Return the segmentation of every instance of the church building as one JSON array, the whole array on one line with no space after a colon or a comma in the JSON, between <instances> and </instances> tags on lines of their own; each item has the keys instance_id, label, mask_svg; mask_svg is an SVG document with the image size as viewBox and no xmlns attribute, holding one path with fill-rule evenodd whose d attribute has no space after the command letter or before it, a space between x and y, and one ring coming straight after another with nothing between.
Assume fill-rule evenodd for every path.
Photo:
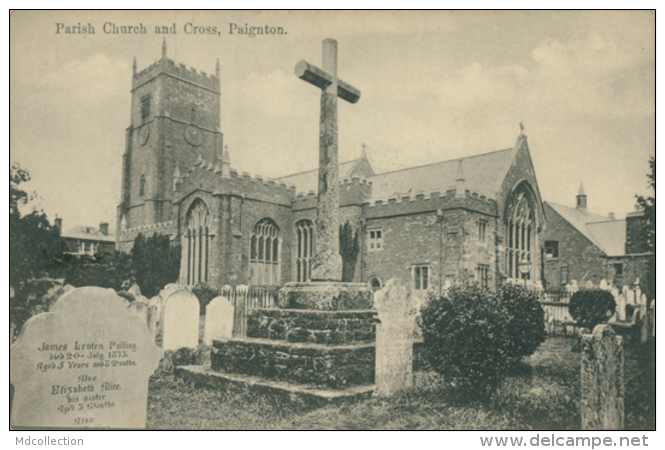
<instances>
[{"instance_id":1,"label":"church building","mask_svg":"<svg viewBox=\"0 0 665 450\"><path fill-rule=\"evenodd\" d=\"M126 150L123 157L121 201L117 211L116 248L129 252L137 235L165 234L182 247L180 282L189 286L202 282L218 288L225 284L278 287L290 281L309 281L311 260L316 248L317 169L269 180L234 170L220 130L220 96L219 61L214 76L191 69L168 58L164 44L161 59L138 73L134 62L130 124L126 131ZM409 282L415 292L438 291L458 277L465 277L493 290L507 282L540 284L542 269L542 237L545 227L545 215L526 136L521 132L513 145L502 150L385 173L375 173L364 151L357 159L339 164L340 194L340 224L348 223L360 239L353 280L378 288L394 276Z\"/></svg>"}]
</instances>

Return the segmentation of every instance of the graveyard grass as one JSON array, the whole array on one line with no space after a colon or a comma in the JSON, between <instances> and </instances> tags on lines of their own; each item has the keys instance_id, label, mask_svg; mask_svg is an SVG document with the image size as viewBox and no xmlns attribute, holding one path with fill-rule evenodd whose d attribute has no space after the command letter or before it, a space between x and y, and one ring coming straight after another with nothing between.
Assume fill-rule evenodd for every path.
<instances>
[{"instance_id":1,"label":"graveyard grass","mask_svg":"<svg viewBox=\"0 0 665 450\"><path fill-rule=\"evenodd\" d=\"M489 404L473 403L464 398L464 394L447 385L434 372L418 371L414 373L414 389L389 398L374 398L360 402L315 408L301 403L281 400L274 396L249 391L240 387L218 390L199 387L190 382L166 374L152 378L149 392L147 429L227 429L364 430L396 429L401 430L574 430L580 428L579 400L580 390L580 353L571 353L574 339L558 337L548 339L532 357L528 358L518 371L507 378ZM628 342L626 346L626 429L655 429L655 415L651 407L649 390L644 387L649 384L644 355L636 345Z\"/></svg>"}]
</instances>

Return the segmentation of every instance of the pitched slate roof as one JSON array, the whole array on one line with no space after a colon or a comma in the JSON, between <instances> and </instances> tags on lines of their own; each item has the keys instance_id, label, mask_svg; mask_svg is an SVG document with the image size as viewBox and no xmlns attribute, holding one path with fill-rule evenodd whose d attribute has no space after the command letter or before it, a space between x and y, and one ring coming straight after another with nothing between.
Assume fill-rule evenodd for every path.
<instances>
[{"instance_id":1,"label":"pitched slate roof","mask_svg":"<svg viewBox=\"0 0 665 450\"><path fill-rule=\"evenodd\" d=\"M319 168L307 171L276 178L276 181L284 182L288 185L295 185L297 192L301 192L318 191L318 169ZM358 167L365 157L361 156L360 158L345 162L339 163L339 177L340 181L346 178L350 179L354 174L355 169Z\"/></svg>"},{"instance_id":2,"label":"pitched slate roof","mask_svg":"<svg viewBox=\"0 0 665 450\"><path fill-rule=\"evenodd\" d=\"M587 212L569 207L550 202L544 202L548 205L608 256L621 256L625 255L626 230L626 220L614 220L604 216Z\"/></svg>"},{"instance_id":3,"label":"pitched slate roof","mask_svg":"<svg viewBox=\"0 0 665 450\"><path fill-rule=\"evenodd\" d=\"M62 238L66 238L92 240L110 242L115 242L115 230L109 229L108 235L103 235L98 228L80 225L79 225L67 229L67 230L61 233Z\"/></svg>"},{"instance_id":4,"label":"pitched slate roof","mask_svg":"<svg viewBox=\"0 0 665 450\"><path fill-rule=\"evenodd\" d=\"M433 192L439 192L443 195L447 190L455 187L461 160L465 186L468 190L494 198L507 174L515 155L513 148L502 150L415 167L377 174L367 174L366 179L372 182L372 195L371 202L378 200L386 200L391 197L401 197L408 194L414 195L421 192L427 195ZM298 192L318 191L318 169L277 178L277 180L290 184L294 184ZM353 176L355 170L363 160L363 156L355 160L339 163L339 180Z\"/></svg>"},{"instance_id":5,"label":"pitched slate roof","mask_svg":"<svg viewBox=\"0 0 665 450\"><path fill-rule=\"evenodd\" d=\"M462 171L465 182L465 189L494 198L504 180L514 158L513 148L493 152L405 169L375 175L369 179L372 183L372 201L385 200L394 196L399 197L409 194L414 194L421 192L426 195L438 191L443 195L447 190L455 188L459 172L460 160L462 164Z\"/></svg>"}]
</instances>

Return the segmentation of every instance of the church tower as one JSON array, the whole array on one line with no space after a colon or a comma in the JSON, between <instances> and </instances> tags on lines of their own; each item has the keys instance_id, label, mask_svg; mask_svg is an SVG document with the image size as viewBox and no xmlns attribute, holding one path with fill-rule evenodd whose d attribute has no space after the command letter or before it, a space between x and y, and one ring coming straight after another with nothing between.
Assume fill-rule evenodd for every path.
<instances>
[{"instance_id":1,"label":"church tower","mask_svg":"<svg viewBox=\"0 0 665 450\"><path fill-rule=\"evenodd\" d=\"M223 136L220 130L220 101L219 60L216 65L215 75L209 75L175 62L167 57L167 46L164 40L160 59L138 73L135 59L133 66L130 124L126 131L126 150L123 156L122 191L117 220L117 249L129 250L137 233L148 228L159 228L158 233L175 235L177 226L174 222L177 214L172 205L175 179L185 173L198 159L213 164L221 163L223 151Z\"/></svg>"}]
</instances>

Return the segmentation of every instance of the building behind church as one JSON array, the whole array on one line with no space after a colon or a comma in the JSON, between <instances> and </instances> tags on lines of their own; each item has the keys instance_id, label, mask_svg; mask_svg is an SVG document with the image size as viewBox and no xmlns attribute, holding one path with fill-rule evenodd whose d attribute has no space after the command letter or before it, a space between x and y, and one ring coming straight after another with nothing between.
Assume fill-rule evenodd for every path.
<instances>
[{"instance_id":1,"label":"building behind church","mask_svg":"<svg viewBox=\"0 0 665 450\"><path fill-rule=\"evenodd\" d=\"M161 59L140 72L134 67L130 124L126 131L126 149L123 159L122 190L117 215L116 248L128 252L138 234L164 233L182 246L180 282L189 285L204 282L216 287L244 284L275 287L290 281L309 280L310 262L316 248L315 230L318 169L270 180L234 170L220 130L220 96L219 61L214 76L191 69L168 59L165 44ZM506 282L541 283L543 238L545 215L526 136L520 133L514 145L503 150L386 173L375 173L364 151L356 160L340 163L340 223L348 223L359 236L360 248L353 281L366 282L377 289L394 276L410 281L414 291L438 290L457 277L466 277L492 289ZM522 276L518 264L529 261L531 269Z\"/></svg>"},{"instance_id":2,"label":"building behind church","mask_svg":"<svg viewBox=\"0 0 665 450\"><path fill-rule=\"evenodd\" d=\"M580 285L591 285L598 286L603 279L616 286L639 284L645 289L648 281L650 260L655 254L648 246L646 217L643 211L638 210L628 213L624 219L617 219L613 213L607 216L592 213L587 206L587 196L581 184L574 208L546 201L544 207L548 220L548 227L543 237L545 261L544 268L544 280L547 288L564 285L574 280Z\"/></svg>"}]
</instances>

